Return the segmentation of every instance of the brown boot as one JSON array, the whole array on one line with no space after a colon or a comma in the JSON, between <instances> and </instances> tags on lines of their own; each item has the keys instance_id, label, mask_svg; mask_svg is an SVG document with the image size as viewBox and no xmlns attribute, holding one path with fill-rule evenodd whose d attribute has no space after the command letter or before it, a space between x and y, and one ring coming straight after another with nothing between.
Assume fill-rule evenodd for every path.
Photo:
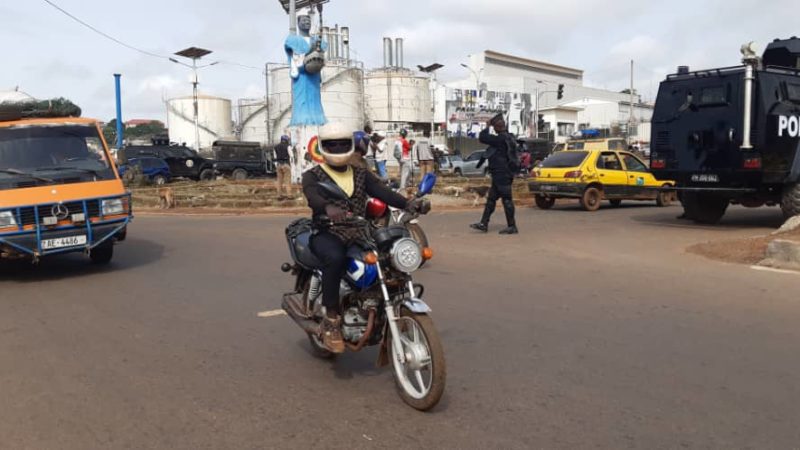
<instances>
[{"instance_id":1,"label":"brown boot","mask_svg":"<svg viewBox=\"0 0 800 450\"><path fill-rule=\"evenodd\" d=\"M341 319L339 318L334 319L326 317L323 321L321 326L323 344L330 352L339 354L345 352L345 346L341 331Z\"/></svg>"}]
</instances>

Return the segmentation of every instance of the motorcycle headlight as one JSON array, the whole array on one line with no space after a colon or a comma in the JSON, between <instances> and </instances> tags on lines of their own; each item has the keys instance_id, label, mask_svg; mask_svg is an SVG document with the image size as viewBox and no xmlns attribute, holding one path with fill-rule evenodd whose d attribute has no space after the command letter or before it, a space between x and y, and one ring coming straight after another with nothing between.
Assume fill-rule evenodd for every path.
<instances>
[{"instance_id":1,"label":"motorcycle headlight","mask_svg":"<svg viewBox=\"0 0 800 450\"><path fill-rule=\"evenodd\" d=\"M14 213L11 211L0 211L0 228L16 227L18 225Z\"/></svg>"},{"instance_id":2,"label":"motorcycle headlight","mask_svg":"<svg viewBox=\"0 0 800 450\"><path fill-rule=\"evenodd\" d=\"M107 200L102 200L102 210L104 216L125 214L125 208L124 203L122 199L111 199Z\"/></svg>"},{"instance_id":3,"label":"motorcycle headlight","mask_svg":"<svg viewBox=\"0 0 800 450\"><path fill-rule=\"evenodd\" d=\"M412 239L408 238L403 238L394 243L390 253L392 266L398 271L406 273L411 273L417 270L422 263L422 252L418 243Z\"/></svg>"}]
</instances>

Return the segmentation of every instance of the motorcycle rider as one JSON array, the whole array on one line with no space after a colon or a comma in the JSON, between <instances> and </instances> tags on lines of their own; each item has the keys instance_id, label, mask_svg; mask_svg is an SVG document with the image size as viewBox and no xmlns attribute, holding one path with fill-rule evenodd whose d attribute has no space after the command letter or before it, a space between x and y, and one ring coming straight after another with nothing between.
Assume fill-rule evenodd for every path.
<instances>
[{"instance_id":1,"label":"motorcycle rider","mask_svg":"<svg viewBox=\"0 0 800 450\"><path fill-rule=\"evenodd\" d=\"M487 159L492 181L491 188L487 196L487 202L480 222L470 225L470 227L484 233L488 232L488 226L491 216L495 211L497 200L502 199L504 209L508 227L503 229L499 233L506 235L518 234L515 218L515 208L512 196L512 185L515 175L519 170L519 158L516 151L515 138L507 131L506 124L502 114L498 114L489 120L479 136L479 142L490 146L476 167L480 168ZM495 128L496 136L490 134L490 128Z\"/></svg>"},{"instance_id":2,"label":"motorcycle rider","mask_svg":"<svg viewBox=\"0 0 800 450\"><path fill-rule=\"evenodd\" d=\"M320 129L320 153L326 162L305 172L302 179L303 190L313 214L315 224L325 223L324 215L330 219L331 226L317 226L310 243L311 249L322 264L322 291L325 316L322 325L322 340L326 348L333 353L343 353L345 348L341 330L341 310L339 294L340 282L346 271L348 247L361 238L363 231L360 227L349 227L341 224L349 215L365 217L368 197L378 198L392 207L416 211L423 205L421 200L409 200L391 190L367 169L349 164L354 151L353 132L337 124L329 124ZM318 187L320 182L336 183L349 197L349 202L326 198Z\"/></svg>"}]
</instances>

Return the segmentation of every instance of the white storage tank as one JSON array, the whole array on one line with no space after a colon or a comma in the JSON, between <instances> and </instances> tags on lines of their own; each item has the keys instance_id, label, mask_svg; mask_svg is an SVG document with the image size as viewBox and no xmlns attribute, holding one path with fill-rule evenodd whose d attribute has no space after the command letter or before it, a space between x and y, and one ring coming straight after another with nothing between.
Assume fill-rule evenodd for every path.
<instances>
[{"instance_id":1,"label":"white storage tank","mask_svg":"<svg viewBox=\"0 0 800 450\"><path fill-rule=\"evenodd\" d=\"M430 123L432 119L432 103L430 87L430 79L427 75L419 74L407 69L383 68L368 73L365 80L367 105L367 113L376 124L385 123Z\"/></svg>"},{"instance_id":2,"label":"white storage tank","mask_svg":"<svg viewBox=\"0 0 800 450\"><path fill-rule=\"evenodd\" d=\"M356 64L342 63L330 63L322 70L322 103L328 122L340 123L354 131L362 129L366 119L363 94L364 73L362 68ZM286 134L291 117L292 96L291 91L292 85L287 66L270 70L270 120L272 143L276 143L282 134ZM242 140L247 141L267 142L264 101L252 99L239 101L239 124Z\"/></svg>"},{"instance_id":3,"label":"white storage tank","mask_svg":"<svg viewBox=\"0 0 800 450\"><path fill-rule=\"evenodd\" d=\"M222 139L230 139L234 136L233 129L231 100L207 95L198 95L199 138L200 150L210 149L214 141ZM169 137L171 142L184 143L190 147L195 148L195 131L193 97L188 96L171 99L167 101L167 126L169 130Z\"/></svg>"}]
</instances>

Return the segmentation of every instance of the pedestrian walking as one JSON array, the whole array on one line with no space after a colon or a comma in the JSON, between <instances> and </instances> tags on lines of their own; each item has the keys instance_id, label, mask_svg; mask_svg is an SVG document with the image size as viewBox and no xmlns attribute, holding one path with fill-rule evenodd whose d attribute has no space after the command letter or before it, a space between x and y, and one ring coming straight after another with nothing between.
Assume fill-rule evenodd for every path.
<instances>
[{"instance_id":1,"label":"pedestrian walking","mask_svg":"<svg viewBox=\"0 0 800 450\"><path fill-rule=\"evenodd\" d=\"M420 172L420 176L423 177L428 173L434 173L434 157L433 148L430 139L430 132L425 131L421 140L416 143L415 149L416 149L415 153L419 162Z\"/></svg>"},{"instance_id":2,"label":"pedestrian walking","mask_svg":"<svg viewBox=\"0 0 800 450\"><path fill-rule=\"evenodd\" d=\"M502 199L507 223L507 227L499 232L506 235L518 234L515 218L515 210L512 193L512 184L516 173L520 170L519 159L516 143L516 138L507 131L506 124L502 114L498 114L487 122L487 126L481 132L479 136L479 142L489 146L477 165L478 169L488 160L492 183L491 187L487 195L487 202L480 222L470 225L474 229L486 233L491 217L495 210L497 201ZM497 135L490 134L490 128L494 128Z\"/></svg>"},{"instance_id":3,"label":"pedestrian walking","mask_svg":"<svg viewBox=\"0 0 800 450\"><path fill-rule=\"evenodd\" d=\"M292 175L291 170L290 141L290 137L285 135L281 137L281 142L275 146L274 151L273 158L276 168L278 189L277 187L278 196L283 197L286 195L291 196L291 179Z\"/></svg>"},{"instance_id":4,"label":"pedestrian walking","mask_svg":"<svg viewBox=\"0 0 800 450\"><path fill-rule=\"evenodd\" d=\"M385 132L379 132L375 133L371 144L377 172L379 177L384 180L388 178L386 167L388 156L386 136Z\"/></svg>"},{"instance_id":5,"label":"pedestrian walking","mask_svg":"<svg viewBox=\"0 0 800 450\"><path fill-rule=\"evenodd\" d=\"M406 130L402 129L399 137L395 144L394 156L397 158L400 165L400 189L404 189L408 187L411 181L413 174L413 166L411 146L410 142L406 139L408 134Z\"/></svg>"}]
</instances>

